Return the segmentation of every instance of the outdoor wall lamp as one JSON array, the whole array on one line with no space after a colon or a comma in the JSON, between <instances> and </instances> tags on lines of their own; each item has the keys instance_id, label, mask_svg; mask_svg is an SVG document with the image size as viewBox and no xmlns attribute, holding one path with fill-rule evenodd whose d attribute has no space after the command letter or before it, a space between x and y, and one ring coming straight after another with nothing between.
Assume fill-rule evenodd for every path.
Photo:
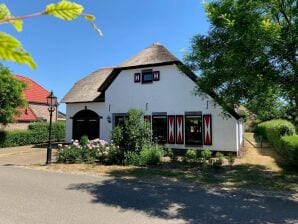
<instances>
[{"instance_id":1,"label":"outdoor wall lamp","mask_svg":"<svg viewBox=\"0 0 298 224\"><path fill-rule=\"evenodd\" d=\"M111 123L111 116L109 114L107 117L107 122L110 123Z\"/></svg>"},{"instance_id":2,"label":"outdoor wall lamp","mask_svg":"<svg viewBox=\"0 0 298 224\"><path fill-rule=\"evenodd\" d=\"M51 164L52 148L51 141L52 123L52 115L55 110L57 106L57 97L55 96L54 95L52 90L50 94L47 98L48 112L49 110L50 116L49 133L48 142L47 153L46 164Z\"/></svg>"}]
</instances>

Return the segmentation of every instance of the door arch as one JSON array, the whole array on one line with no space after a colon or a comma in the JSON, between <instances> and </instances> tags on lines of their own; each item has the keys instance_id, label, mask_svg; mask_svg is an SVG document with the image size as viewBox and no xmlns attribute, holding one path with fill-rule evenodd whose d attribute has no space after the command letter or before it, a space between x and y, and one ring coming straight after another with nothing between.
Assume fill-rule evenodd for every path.
<instances>
[{"instance_id":1,"label":"door arch","mask_svg":"<svg viewBox=\"0 0 298 224\"><path fill-rule=\"evenodd\" d=\"M80 140L83 135L87 135L90 140L95 139L100 137L99 128L100 130L100 118L98 114L93 111L89 110L82 110L75 114L73 118L73 139L78 140Z\"/></svg>"}]
</instances>

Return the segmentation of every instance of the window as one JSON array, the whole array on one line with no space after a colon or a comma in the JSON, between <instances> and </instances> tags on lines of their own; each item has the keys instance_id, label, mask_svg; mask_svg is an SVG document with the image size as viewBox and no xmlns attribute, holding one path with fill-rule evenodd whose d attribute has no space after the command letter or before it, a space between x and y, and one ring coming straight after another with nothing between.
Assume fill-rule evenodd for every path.
<instances>
[{"instance_id":1,"label":"window","mask_svg":"<svg viewBox=\"0 0 298 224\"><path fill-rule=\"evenodd\" d=\"M142 83L152 83L153 81L153 74L152 69L148 70L143 70L142 73Z\"/></svg>"},{"instance_id":2,"label":"window","mask_svg":"<svg viewBox=\"0 0 298 224\"><path fill-rule=\"evenodd\" d=\"M200 115L186 115L185 118L185 141L186 145L202 145L202 116Z\"/></svg>"},{"instance_id":3,"label":"window","mask_svg":"<svg viewBox=\"0 0 298 224\"><path fill-rule=\"evenodd\" d=\"M152 124L153 140L156 141L161 144L165 144L167 141L167 116L165 115L153 115L152 118Z\"/></svg>"},{"instance_id":4,"label":"window","mask_svg":"<svg viewBox=\"0 0 298 224\"><path fill-rule=\"evenodd\" d=\"M123 126L124 125L124 121L126 116L126 114L115 114L114 117L114 123L113 127L119 126Z\"/></svg>"}]
</instances>

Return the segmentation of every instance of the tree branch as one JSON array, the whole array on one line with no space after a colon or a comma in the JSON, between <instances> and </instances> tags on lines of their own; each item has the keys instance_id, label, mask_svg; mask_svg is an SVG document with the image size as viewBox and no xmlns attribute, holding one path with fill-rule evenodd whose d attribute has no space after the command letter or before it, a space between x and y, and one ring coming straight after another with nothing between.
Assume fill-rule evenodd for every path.
<instances>
[{"instance_id":1,"label":"tree branch","mask_svg":"<svg viewBox=\"0 0 298 224\"><path fill-rule=\"evenodd\" d=\"M8 17L0 20L0 23L8 23L13 21L18 20L28 19L34 17L45 15L45 12L38 12L40 13L36 13L23 16L13 17Z\"/></svg>"}]
</instances>

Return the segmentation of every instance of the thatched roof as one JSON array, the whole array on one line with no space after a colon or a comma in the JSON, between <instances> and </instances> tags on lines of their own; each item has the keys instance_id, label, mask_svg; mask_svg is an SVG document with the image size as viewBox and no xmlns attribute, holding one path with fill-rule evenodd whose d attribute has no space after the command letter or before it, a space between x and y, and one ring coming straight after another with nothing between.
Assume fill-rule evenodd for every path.
<instances>
[{"instance_id":1,"label":"thatched roof","mask_svg":"<svg viewBox=\"0 0 298 224\"><path fill-rule=\"evenodd\" d=\"M102 101L101 97L101 92L98 92L98 87L102 85L103 83L109 76L113 70L113 68L104 68L98 70L94 72L77 82L75 84L71 89L64 97L61 101L63 103L67 103L88 102L98 102Z\"/></svg>"},{"instance_id":2,"label":"thatched roof","mask_svg":"<svg viewBox=\"0 0 298 224\"><path fill-rule=\"evenodd\" d=\"M104 102L104 93L106 90L120 73L122 70L127 69L147 67L162 65L166 65L175 64L178 66L183 66L182 62L181 62L170 52L163 46L159 43L155 43L121 64L117 67L113 68L106 68L100 69L89 75L76 83L72 88L61 101L63 103L95 102ZM186 75L195 82L197 77L191 70L188 69L184 71ZM241 118L233 109L224 107L229 113L237 119ZM209 95L216 100L217 97L216 94L211 91Z\"/></svg>"},{"instance_id":3,"label":"thatched roof","mask_svg":"<svg viewBox=\"0 0 298 224\"><path fill-rule=\"evenodd\" d=\"M147 65L159 64L173 62L179 62L179 60L167 49L162 45L159 43L154 43L154 44L147 48L143 50L134 56L127 60L118 66L121 68L133 67Z\"/></svg>"},{"instance_id":4,"label":"thatched roof","mask_svg":"<svg viewBox=\"0 0 298 224\"><path fill-rule=\"evenodd\" d=\"M107 82L113 82L113 70L114 74L119 73L121 69L133 67L139 67L148 65L152 65L168 63L172 63L179 62L179 60L163 46L159 43L155 43L142 51L126 61L115 68L110 68L100 69L94 72L76 83L72 88L65 96L61 101L63 103L93 102L99 102L103 100L101 95L101 91L98 91L103 84L107 84Z\"/></svg>"}]
</instances>

